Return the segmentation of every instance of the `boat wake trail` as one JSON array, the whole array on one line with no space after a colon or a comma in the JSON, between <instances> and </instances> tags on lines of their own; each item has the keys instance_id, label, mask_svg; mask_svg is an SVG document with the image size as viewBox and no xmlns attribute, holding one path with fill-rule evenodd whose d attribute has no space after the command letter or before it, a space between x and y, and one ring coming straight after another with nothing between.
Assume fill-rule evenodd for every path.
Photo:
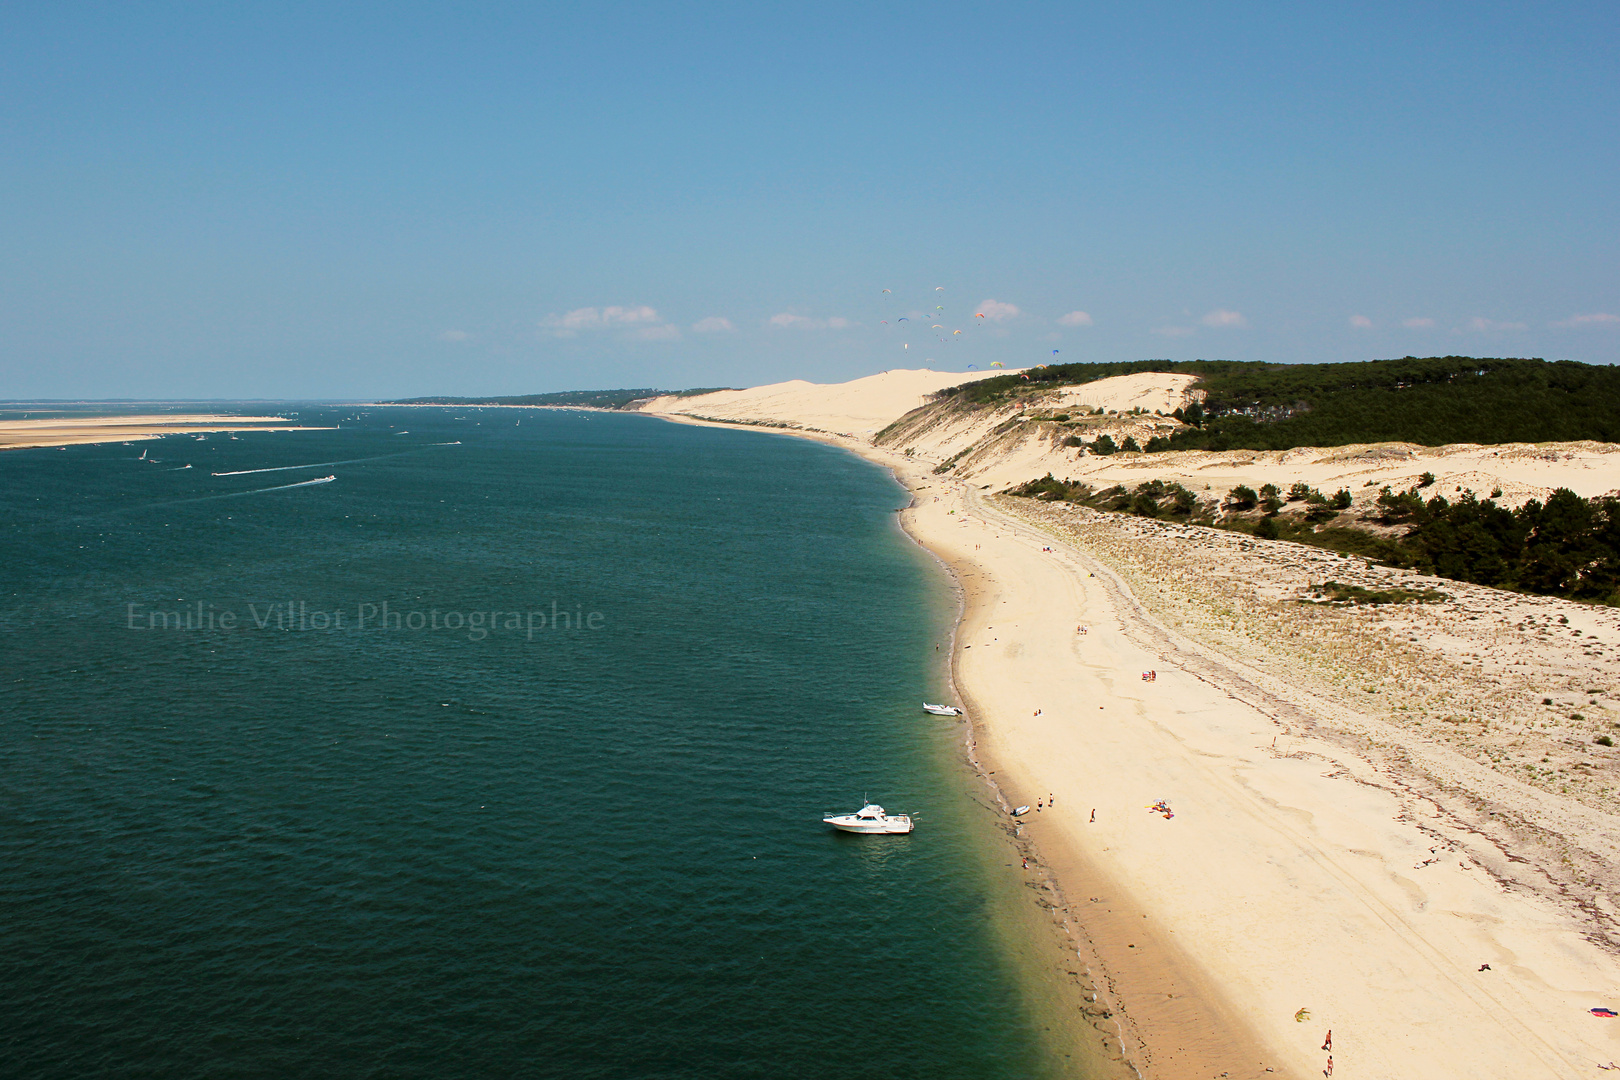
<instances>
[{"instance_id":1,"label":"boat wake trail","mask_svg":"<svg viewBox=\"0 0 1620 1080\"><path fill-rule=\"evenodd\" d=\"M404 455L416 451L404 451L362 458L287 466L218 472L212 472L211 476L233 476L317 468L375 461Z\"/></svg>"},{"instance_id":2,"label":"boat wake trail","mask_svg":"<svg viewBox=\"0 0 1620 1080\"><path fill-rule=\"evenodd\" d=\"M222 498L240 495L246 495L279 490L284 490L324 484L335 481L336 477L331 476L259 489L223 494L212 498Z\"/></svg>"},{"instance_id":3,"label":"boat wake trail","mask_svg":"<svg viewBox=\"0 0 1620 1080\"><path fill-rule=\"evenodd\" d=\"M112 510L71 520L81 521L122 514L140 512L192 504L326 484L335 481L336 475L256 489L237 491L177 500L171 500Z\"/></svg>"}]
</instances>

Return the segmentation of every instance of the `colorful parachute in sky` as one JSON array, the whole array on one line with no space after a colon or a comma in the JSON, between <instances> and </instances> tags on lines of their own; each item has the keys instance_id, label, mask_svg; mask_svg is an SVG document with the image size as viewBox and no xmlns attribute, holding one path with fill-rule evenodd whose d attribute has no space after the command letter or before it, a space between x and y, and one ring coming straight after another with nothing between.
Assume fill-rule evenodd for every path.
<instances>
[{"instance_id":1,"label":"colorful parachute in sky","mask_svg":"<svg viewBox=\"0 0 1620 1080\"><path fill-rule=\"evenodd\" d=\"M996 362L992 362L991 366L999 368L1000 367L1004 367L1004 363L998 361Z\"/></svg>"},{"instance_id":2,"label":"colorful parachute in sky","mask_svg":"<svg viewBox=\"0 0 1620 1080\"><path fill-rule=\"evenodd\" d=\"M962 330L958 329L953 331L953 336L958 335L962 333Z\"/></svg>"}]
</instances>

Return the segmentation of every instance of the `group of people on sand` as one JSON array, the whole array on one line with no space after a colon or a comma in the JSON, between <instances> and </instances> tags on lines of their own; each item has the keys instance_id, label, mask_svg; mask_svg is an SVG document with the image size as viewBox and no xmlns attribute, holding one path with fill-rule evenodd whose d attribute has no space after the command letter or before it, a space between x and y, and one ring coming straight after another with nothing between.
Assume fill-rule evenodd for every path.
<instances>
[{"instance_id":1,"label":"group of people on sand","mask_svg":"<svg viewBox=\"0 0 1620 1080\"><path fill-rule=\"evenodd\" d=\"M1142 681L1152 682L1156 680L1156 670L1148 670L1142 672L1141 677Z\"/></svg>"}]
</instances>

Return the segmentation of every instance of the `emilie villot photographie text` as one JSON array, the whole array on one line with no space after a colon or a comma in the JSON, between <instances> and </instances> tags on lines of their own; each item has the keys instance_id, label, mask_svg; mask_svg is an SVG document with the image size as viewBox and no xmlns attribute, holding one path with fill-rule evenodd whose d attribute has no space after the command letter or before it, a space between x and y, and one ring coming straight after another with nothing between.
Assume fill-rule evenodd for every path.
<instances>
[{"instance_id":1,"label":"emilie villot photographie text","mask_svg":"<svg viewBox=\"0 0 1620 1080\"><path fill-rule=\"evenodd\" d=\"M515 610L483 609L400 608L387 601L357 603L347 608L330 608L298 600L233 607L200 600L177 606L131 602L126 604L125 625L129 630L228 631L252 630L459 633L476 642L494 633L521 634L531 641L543 634L602 630L608 621L603 613L552 600L547 608Z\"/></svg>"}]
</instances>

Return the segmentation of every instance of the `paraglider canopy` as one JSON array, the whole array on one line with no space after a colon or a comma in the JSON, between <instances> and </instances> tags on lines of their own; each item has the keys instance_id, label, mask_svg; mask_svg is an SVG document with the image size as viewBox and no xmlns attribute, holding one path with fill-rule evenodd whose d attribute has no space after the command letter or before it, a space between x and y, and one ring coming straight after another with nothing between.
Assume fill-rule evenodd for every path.
<instances>
[{"instance_id":1,"label":"paraglider canopy","mask_svg":"<svg viewBox=\"0 0 1620 1080\"><path fill-rule=\"evenodd\" d=\"M991 367L1004 367L1004 363L998 361L996 362L992 362Z\"/></svg>"}]
</instances>

